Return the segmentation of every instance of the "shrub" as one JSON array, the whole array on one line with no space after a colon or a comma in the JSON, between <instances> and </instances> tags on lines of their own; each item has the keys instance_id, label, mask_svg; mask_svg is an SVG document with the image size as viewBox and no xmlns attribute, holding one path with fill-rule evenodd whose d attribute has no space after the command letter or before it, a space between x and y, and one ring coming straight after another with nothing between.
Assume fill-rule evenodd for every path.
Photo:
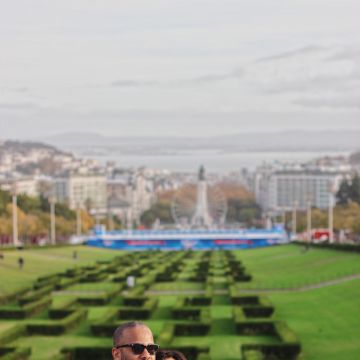
<instances>
[{"instance_id":1,"label":"shrub","mask_svg":"<svg viewBox=\"0 0 360 360\"><path fill-rule=\"evenodd\" d=\"M71 359L74 360L86 360L90 359L103 360L108 360L111 356L111 345L110 343L108 347L83 347L65 348L61 349L61 352L66 355L66 357Z\"/></svg>"},{"instance_id":2,"label":"shrub","mask_svg":"<svg viewBox=\"0 0 360 360\"><path fill-rule=\"evenodd\" d=\"M129 320L133 319L137 320L141 320L148 319L151 315L153 311L156 307L158 303L158 299L154 298L149 298L151 299L146 300L143 305L142 307L126 307L122 308L118 311L118 315L120 319L124 319Z\"/></svg>"},{"instance_id":3,"label":"shrub","mask_svg":"<svg viewBox=\"0 0 360 360\"><path fill-rule=\"evenodd\" d=\"M247 295L245 296L232 296L231 299L232 304L237 305L242 305L240 306L249 305L259 305L259 297L255 295Z\"/></svg>"},{"instance_id":4,"label":"shrub","mask_svg":"<svg viewBox=\"0 0 360 360\"><path fill-rule=\"evenodd\" d=\"M50 297L45 298L31 303L28 303L21 307L0 307L0 319L23 319L31 316L45 309L50 306L52 301Z\"/></svg>"},{"instance_id":5,"label":"shrub","mask_svg":"<svg viewBox=\"0 0 360 360\"><path fill-rule=\"evenodd\" d=\"M52 320L45 322L35 323L31 323L27 324L27 330L30 335L40 334L43 335L57 335L62 334L74 327L82 321L86 319L87 314L87 310L83 309L78 309L73 311L66 317L60 320Z\"/></svg>"},{"instance_id":6,"label":"shrub","mask_svg":"<svg viewBox=\"0 0 360 360\"><path fill-rule=\"evenodd\" d=\"M5 348L0 348L0 354L1 360L25 360L29 358L31 354L31 348L19 348L7 347Z\"/></svg>"},{"instance_id":7,"label":"shrub","mask_svg":"<svg viewBox=\"0 0 360 360\"><path fill-rule=\"evenodd\" d=\"M246 321L236 322L236 330L239 335L253 336L256 335L275 335L275 331L274 322L272 321L261 321L254 320L250 321Z\"/></svg>"},{"instance_id":8,"label":"shrub","mask_svg":"<svg viewBox=\"0 0 360 360\"><path fill-rule=\"evenodd\" d=\"M210 324L194 323L190 323L192 324L175 324L175 328L174 333L175 336L204 336L208 334L210 329Z\"/></svg>"},{"instance_id":9,"label":"shrub","mask_svg":"<svg viewBox=\"0 0 360 360\"><path fill-rule=\"evenodd\" d=\"M169 346L174 336L175 326L173 323L166 323L163 328L158 338L158 341L161 345L163 347Z\"/></svg>"},{"instance_id":10,"label":"shrub","mask_svg":"<svg viewBox=\"0 0 360 360\"><path fill-rule=\"evenodd\" d=\"M26 334L26 328L25 326L21 324L22 325L16 325L7 330L2 332L1 334L0 341L0 345L5 345L3 344L9 343Z\"/></svg>"},{"instance_id":11,"label":"shrub","mask_svg":"<svg viewBox=\"0 0 360 360\"><path fill-rule=\"evenodd\" d=\"M18 299L18 301L20 305L24 305L29 303L34 302L38 300L45 295L47 295L51 293L53 291L54 287L53 285L50 285L46 286L41 288L41 289L30 291L26 293Z\"/></svg>"}]
</instances>

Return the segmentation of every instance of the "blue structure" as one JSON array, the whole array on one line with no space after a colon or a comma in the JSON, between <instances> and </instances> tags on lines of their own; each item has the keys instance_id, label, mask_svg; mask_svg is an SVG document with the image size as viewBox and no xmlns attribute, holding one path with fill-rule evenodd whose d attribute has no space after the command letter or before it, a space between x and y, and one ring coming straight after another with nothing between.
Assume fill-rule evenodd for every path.
<instances>
[{"instance_id":1,"label":"blue structure","mask_svg":"<svg viewBox=\"0 0 360 360\"><path fill-rule=\"evenodd\" d=\"M87 239L86 244L90 246L113 249L137 251L144 250L186 250L190 249L195 250L232 249L244 249L261 247L285 243L289 241L287 234L283 228L278 227L269 230L259 229L250 229L226 230L216 229L212 230L204 229L178 230L131 230L106 232L97 230Z\"/></svg>"}]
</instances>

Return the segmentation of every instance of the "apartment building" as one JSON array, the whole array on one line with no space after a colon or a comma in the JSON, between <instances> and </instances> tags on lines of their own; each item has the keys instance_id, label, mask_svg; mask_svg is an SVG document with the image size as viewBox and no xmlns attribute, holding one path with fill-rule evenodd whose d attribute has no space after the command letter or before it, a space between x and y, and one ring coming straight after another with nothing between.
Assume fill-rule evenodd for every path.
<instances>
[{"instance_id":1,"label":"apartment building","mask_svg":"<svg viewBox=\"0 0 360 360\"><path fill-rule=\"evenodd\" d=\"M298 209L306 210L309 201L311 206L323 209L329 206L330 197L333 197L338 189L342 179L350 174L350 169L346 168L326 167L328 168L300 165L279 168L269 167L265 167L257 169L254 179L255 185L254 185L256 200L265 211L270 211L279 212L292 209L296 203Z\"/></svg>"},{"instance_id":2,"label":"apartment building","mask_svg":"<svg viewBox=\"0 0 360 360\"><path fill-rule=\"evenodd\" d=\"M54 196L58 202L64 202L68 203L69 207L73 209L77 208L78 206L99 212L106 212L107 206L107 200L106 177L104 174L87 174L71 173L71 172L64 176L55 178L54 179Z\"/></svg>"}]
</instances>

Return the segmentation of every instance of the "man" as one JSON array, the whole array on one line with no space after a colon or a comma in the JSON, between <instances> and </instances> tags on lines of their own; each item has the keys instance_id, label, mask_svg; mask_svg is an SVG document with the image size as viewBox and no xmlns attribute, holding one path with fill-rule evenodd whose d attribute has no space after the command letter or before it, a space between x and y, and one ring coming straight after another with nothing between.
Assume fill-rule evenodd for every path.
<instances>
[{"instance_id":1,"label":"man","mask_svg":"<svg viewBox=\"0 0 360 360\"><path fill-rule=\"evenodd\" d=\"M154 360L157 351L159 347L158 345L154 343L153 335L150 329L145 324L135 321L133 322L129 322L122 325L116 329L113 335L113 342L112 355L114 360Z\"/></svg>"}]
</instances>

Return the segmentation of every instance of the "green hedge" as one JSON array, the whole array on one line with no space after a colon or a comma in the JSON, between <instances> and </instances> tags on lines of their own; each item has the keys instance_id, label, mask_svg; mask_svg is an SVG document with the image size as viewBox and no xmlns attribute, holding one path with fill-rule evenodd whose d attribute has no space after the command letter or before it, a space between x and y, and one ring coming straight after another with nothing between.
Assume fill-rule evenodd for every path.
<instances>
[{"instance_id":1,"label":"green hedge","mask_svg":"<svg viewBox=\"0 0 360 360\"><path fill-rule=\"evenodd\" d=\"M34 282L33 288L36 290L43 288L47 286L51 285L55 286L56 285L60 282L60 278L58 274L54 274L56 275L50 275L42 277L39 277L35 283Z\"/></svg>"},{"instance_id":2,"label":"green hedge","mask_svg":"<svg viewBox=\"0 0 360 360\"><path fill-rule=\"evenodd\" d=\"M196 296L192 297L186 297L184 300L184 306L210 306L212 302L212 298L208 296Z\"/></svg>"},{"instance_id":3,"label":"green hedge","mask_svg":"<svg viewBox=\"0 0 360 360\"><path fill-rule=\"evenodd\" d=\"M252 351L261 352L263 355L263 359L268 360L296 360L301 350L300 344L247 344L242 346L242 350L243 356L246 360L253 360L254 358L245 357L247 352Z\"/></svg>"},{"instance_id":4,"label":"green hedge","mask_svg":"<svg viewBox=\"0 0 360 360\"><path fill-rule=\"evenodd\" d=\"M103 336L110 337L112 336L115 329L119 324L113 322L118 319L118 313L119 309L117 308L111 308L103 315L100 321L93 322L90 326L91 331L93 335L98 336Z\"/></svg>"},{"instance_id":5,"label":"green hedge","mask_svg":"<svg viewBox=\"0 0 360 360\"><path fill-rule=\"evenodd\" d=\"M140 307L144 305L147 300L149 300L149 298L144 296L128 296L123 298L123 305L126 306L136 306Z\"/></svg>"},{"instance_id":6,"label":"green hedge","mask_svg":"<svg viewBox=\"0 0 360 360\"><path fill-rule=\"evenodd\" d=\"M174 336L204 336L208 334L210 330L210 324L200 323L191 323L189 324L175 324L174 331Z\"/></svg>"},{"instance_id":7,"label":"green hedge","mask_svg":"<svg viewBox=\"0 0 360 360\"><path fill-rule=\"evenodd\" d=\"M1 360L24 360L28 359L31 355L31 348L21 348L7 347L5 348L0 348L0 356Z\"/></svg>"},{"instance_id":8,"label":"green hedge","mask_svg":"<svg viewBox=\"0 0 360 360\"><path fill-rule=\"evenodd\" d=\"M246 317L251 318L262 318L271 317L274 311L274 307L268 306L244 306L243 308L244 314L245 312Z\"/></svg>"},{"instance_id":9,"label":"green hedge","mask_svg":"<svg viewBox=\"0 0 360 360\"><path fill-rule=\"evenodd\" d=\"M91 282L100 282L106 279L109 275L106 273L104 273L96 271L91 271L80 278L80 283Z\"/></svg>"},{"instance_id":10,"label":"green hedge","mask_svg":"<svg viewBox=\"0 0 360 360\"><path fill-rule=\"evenodd\" d=\"M246 360L265 360L264 358L264 354L259 350L247 350L243 351L243 359Z\"/></svg>"},{"instance_id":11,"label":"green hedge","mask_svg":"<svg viewBox=\"0 0 360 360\"><path fill-rule=\"evenodd\" d=\"M61 278L59 282L55 284L55 290L61 290L66 288L72 285L76 284L80 282L81 276L73 276L75 277L67 278Z\"/></svg>"},{"instance_id":12,"label":"green hedge","mask_svg":"<svg viewBox=\"0 0 360 360\"><path fill-rule=\"evenodd\" d=\"M14 341L20 337L25 335L26 333L26 328L25 326L21 324L22 325L15 325L9 329L5 331L1 332L0 341L0 345L4 345L13 341Z\"/></svg>"},{"instance_id":13,"label":"green hedge","mask_svg":"<svg viewBox=\"0 0 360 360\"><path fill-rule=\"evenodd\" d=\"M258 358L248 357L248 353L252 354L252 352L262 352L264 359L268 359L291 360L296 359L298 355L301 351L301 345L297 337L293 331L289 328L285 322L281 321L272 322L272 328L267 334L265 329L263 327L261 334L275 335L281 342L280 344L247 344L242 346L242 351L243 355L246 360L252 360ZM265 323L257 323L262 325Z\"/></svg>"},{"instance_id":14,"label":"green hedge","mask_svg":"<svg viewBox=\"0 0 360 360\"><path fill-rule=\"evenodd\" d=\"M117 285L115 289L112 291L108 291L104 293L92 295L85 295L79 296L78 295L77 300L80 304L88 306L101 306L107 304L111 301L113 300L113 298L119 294L123 288L122 286L118 285Z\"/></svg>"},{"instance_id":15,"label":"green hedge","mask_svg":"<svg viewBox=\"0 0 360 360\"><path fill-rule=\"evenodd\" d=\"M21 296L18 300L19 305L24 305L38 300L42 297L51 293L54 289L54 285L47 285L47 286L40 288L42 289L34 290L30 291Z\"/></svg>"},{"instance_id":16,"label":"green hedge","mask_svg":"<svg viewBox=\"0 0 360 360\"><path fill-rule=\"evenodd\" d=\"M177 346L176 349L177 350L183 353L187 359L192 360L202 360L209 359L209 348L207 347L186 346L185 346Z\"/></svg>"},{"instance_id":17,"label":"green hedge","mask_svg":"<svg viewBox=\"0 0 360 360\"><path fill-rule=\"evenodd\" d=\"M6 295L1 296L0 299L0 305L6 304L13 301L17 299L26 293L30 291L31 291L31 289L30 287L26 287L13 293Z\"/></svg>"},{"instance_id":18,"label":"green hedge","mask_svg":"<svg viewBox=\"0 0 360 360\"><path fill-rule=\"evenodd\" d=\"M174 319L178 319L187 320L196 321L200 319L201 311L202 310L198 308L194 308L184 307L182 308L176 308L172 309L172 316Z\"/></svg>"},{"instance_id":19,"label":"green hedge","mask_svg":"<svg viewBox=\"0 0 360 360\"><path fill-rule=\"evenodd\" d=\"M27 324L26 328L29 335L58 335L62 334L75 327L82 321L86 319L87 315L87 310L83 309L78 309L73 311L70 315L63 319L59 320L52 320L36 323L31 323Z\"/></svg>"},{"instance_id":20,"label":"green hedge","mask_svg":"<svg viewBox=\"0 0 360 360\"><path fill-rule=\"evenodd\" d=\"M155 309L156 308L158 303L158 299L156 298L150 298L144 302L143 306L139 307L124 307L119 309L118 314L119 319L134 320L142 320L149 319L152 313Z\"/></svg>"},{"instance_id":21,"label":"green hedge","mask_svg":"<svg viewBox=\"0 0 360 360\"><path fill-rule=\"evenodd\" d=\"M237 334L242 335L248 336L261 335L276 335L274 321L260 320L245 320L247 321L236 322L235 326L236 328Z\"/></svg>"},{"instance_id":22,"label":"green hedge","mask_svg":"<svg viewBox=\"0 0 360 360\"><path fill-rule=\"evenodd\" d=\"M255 295L244 295L242 296L231 296L231 300L232 304L237 305L243 306L246 305L259 305L260 303L259 296Z\"/></svg>"},{"instance_id":23,"label":"green hedge","mask_svg":"<svg viewBox=\"0 0 360 360\"><path fill-rule=\"evenodd\" d=\"M21 307L0 307L0 319L23 319L31 316L49 307L52 301L50 297L48 297L32 302L25 305Z\"/></svg>"},{"instance_id":24,"label":"green hedge","mask_svg":"<svg viewBox=\"0 0 360 360\"><path fill-rule=\"evenodd\" d=\"M169 346L172 341L174 336L175 326L173 323L165 323L159 336L157 340L160 345L161 343L161 347L165 348Z\"/></svg>"},{"instance_id":25,"label":"green hedge","mask_svg":"<svg viewBox=\"0 0 360 360\"><path fill-rule=\"evenodd\" d=\"M66 356L66 358L73 360L86 360L90 359L103 360L109 360L111 357L111 345L110 343L108 347L80 347L68 348L64 348L60 351Z\"/></svg>"}]
</instances>

